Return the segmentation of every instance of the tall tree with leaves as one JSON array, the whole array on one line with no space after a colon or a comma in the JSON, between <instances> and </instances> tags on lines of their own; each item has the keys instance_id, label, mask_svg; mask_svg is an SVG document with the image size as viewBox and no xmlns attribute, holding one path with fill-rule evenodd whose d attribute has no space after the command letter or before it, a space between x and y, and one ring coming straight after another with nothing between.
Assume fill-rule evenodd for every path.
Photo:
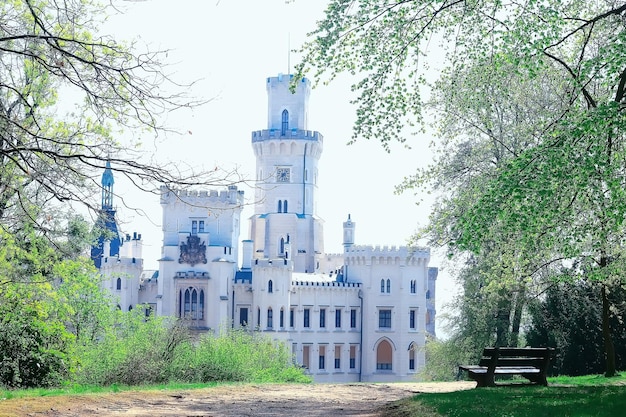
<instances>
[{"instance_id":1,"label":"tall tree with leaves","mask_svg":"<svg viewBox=\"0 0 626 417\"><path fill-rule=\"evenodd\" d=\"M624 112L626 77L625 25L626 3L607 0L590 3L580 0L502 3L490 0L471 2L455 0L363 1L333 0L311 41L304 46L304 61L299 67L301 75L316 65L318 76L327 71L333 76L344 71L359 75L359 79L353 87L359 94L354 137L377 138L388 149L393 140L405 142L405 126L422 121L423 101L420 94L425 83L421 62L426 60L430 39L444 39L449 74L455 74L480 58L491 61L493 68L525 74L541 88L542 74L562 71L562 82L554 94L563 94L569 99L562 112L548 113L551 120L535 144L505 163L454 223L454 247L478 253L493 240L494 233L515 236L515 245L553 253L556 258L574 258L581 261L581 273L602 283L603 329L608 377L615 374L614 346L611 340L609 286L620 275L615 260L621 256L621 238L626 207L624 195L626 172L624 153Z\"/></svg>"},{"instance_id":2,"label":"tall tree with leaves","mask_svg":"<svg viewBox=\"0 0 626 417\"><path fill-rule=\"evenodd\" d=\"M41 0L10 0L0 4L0 225L10 230L19 229L25 218L43 232L50 233L54 225L53 208L69 209L67 202L80 202L97 209L93 199L99 186L98 177L109 160L114 170L131 179L135 186L145 191L157 192L159 185L184 187L196 184L231 184L238 180L236 173L223 171L197 172L172 165L158 165L150 155L144 155L136 143L122 142L115 139L124 131L151 136L170 131L163 121L169 112L201 104L187 96L190 85L181 85L170 79L165 69L166 51L143 51L135 44L122 41L99 33L99 27L109 13L116 13L115 2L101 4L97 0L52 2Z\"/></svg>"}]
</instances>

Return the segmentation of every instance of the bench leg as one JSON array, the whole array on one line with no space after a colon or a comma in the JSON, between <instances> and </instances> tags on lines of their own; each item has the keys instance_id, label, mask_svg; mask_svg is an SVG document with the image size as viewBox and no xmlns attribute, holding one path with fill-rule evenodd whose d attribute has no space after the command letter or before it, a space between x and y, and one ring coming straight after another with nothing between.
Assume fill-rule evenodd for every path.
<instances>
[{"instance_id":1,"label":"bench leg","mask_svg":"<svg viewBox=\"0 0 626 417\"><path fill-rule=\"evenodd\" d=\"M495 386L494 376L493 375L483 374L476 374L471 376L477 383L477 388L480 387L491 387Z\"/></svg>"},{"instance_id":2,"label":"bench leg","mask_svg":"<svg viewBox=\"0 0 626 417\"><path fill-rule=\"evenodd\" d=\"M546 376L543 374L522 374L522 376L532 382L541 385L546 386L548 385Z\"/></svg>"}]
</instances>

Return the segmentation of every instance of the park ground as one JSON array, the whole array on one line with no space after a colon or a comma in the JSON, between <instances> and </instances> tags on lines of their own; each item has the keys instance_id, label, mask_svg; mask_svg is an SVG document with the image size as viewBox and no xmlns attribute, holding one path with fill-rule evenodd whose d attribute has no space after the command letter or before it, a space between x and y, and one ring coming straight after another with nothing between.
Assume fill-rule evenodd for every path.
<instances>
[{"instance_id":1,"label":"park ground","mask_svg":"<svg viewBox=\"0 0 626 417\"><path fill-rule=\"evenodd\" d=\"M243 416L384 416L387 405L394 401L420 393L448 392L474 388L476 383L460 381L433 383L345 384L252 384L224 385L208 388L188 390L167 390L129 391L113 393L34 397L0 400L0 417L16 417L65 416L69 417L90 416L103 417L107 416L158 417L173 416L202 417Z\"/></svg>"}]
</instances>

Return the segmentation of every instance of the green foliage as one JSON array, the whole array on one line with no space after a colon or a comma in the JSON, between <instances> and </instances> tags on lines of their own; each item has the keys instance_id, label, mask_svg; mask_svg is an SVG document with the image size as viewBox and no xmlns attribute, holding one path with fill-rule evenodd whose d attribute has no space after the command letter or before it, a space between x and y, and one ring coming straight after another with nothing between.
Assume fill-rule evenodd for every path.
<instances>
[{"instance_id":1,"label":"green foliage","mask_svg":"<svg viewBox=\"0 0 626 417\"><path fill-rule=\"evenodd\" d=\"M454 339L440 340L428 338L425 346L426 360L425 365L419 375L420 379L424 381L451 381L458 380L460 376L458 366L462 364L467 364L476 363L477 358L475 353L476 349L468 348L463 342Z\"/></svg>"},{"instance_id":2,"label":"green foliage","mask_svg":"<svg viewBox=\"0 0 626 417\"><path fill-rule=\"evenodd\" d=\"M529 344L533 346L548 346L557 348L556 358L552 365L552 372L558 375L585 375L602 372L604 365L604 344L601 333L602 321L602 305L598 283L585 281L554 282L545 292L545 296L530 304L529 312L531 322L526 337ZM612 304L617 307L613 311L611 323L616 350L616 367L623 370L626 366L626 333L623 324L626 311L623 307L626 300L626 291L618 286L610 295Z\"/></svg>"},{"instance_id":3,"label":"green foliage","mask_svg":"<svg viewBox=\"0 0 626 417\"><path fill-rule=\"evenodd\" d=\"M184 353L176 357L171 366L171 375L178 380L203 382L220 381L265 382L310 382L310 378L304 375L301 368L294 365L290 353L285 344L273 341L260 333L229 329L223 330L219 336L209 334L201 337L197 344L188 344Z\"/></svg>"},{"instance_id":4,"label":"green foliage","mask_svg":"<svg viewBox=\"0 0 626 417\"><path fill-rule=\"evenodd\" d=\"M0 286L0 385L13 388L22 387L54 386L59 384L68 377L70 362L68 351L72 341L72 335L67 332L63 323L51 317L50 308L46 301L52 290L48 283L34 283L29 285Z\"/></svg>"},{"instance_id":5,"label":"green foliage","mask_svg":"<svg viewBox=\"0 0 626 417\"><path fill-rule=\"evenodd\" d=\"M162 318L145 318L142 308L136 308L131 312L119 314L119 323L101 339L80 348L78 352L79 367L72 381L82 385L108 385L115 384L132 385L162 383L175 381L207 383L217 381L268 382L311 382L301 369L293 364L290 354L284 344L272 341L260 334L236 330L225 330L219 335L207 334L194 341L190 336L184 322Z\"/></svg>"}]
</instances>

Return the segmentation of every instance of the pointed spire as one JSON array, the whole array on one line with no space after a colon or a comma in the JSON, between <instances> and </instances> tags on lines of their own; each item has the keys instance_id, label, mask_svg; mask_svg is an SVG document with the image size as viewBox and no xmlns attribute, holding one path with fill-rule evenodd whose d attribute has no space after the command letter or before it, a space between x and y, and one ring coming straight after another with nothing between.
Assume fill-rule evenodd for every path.
<instances>
[{"instance_id":1,"label":"pointed spire","mask_svg":"<svg viewBox=\"0 0 626 417\"><path fill-rule=\"evenodd\" d=\"M107 161L104 172L102 175L101 183L102 187L102 210L113 210L113 190L114 180L113 173L111 169L110 161Z\"/></svg>"}]
</instances>

